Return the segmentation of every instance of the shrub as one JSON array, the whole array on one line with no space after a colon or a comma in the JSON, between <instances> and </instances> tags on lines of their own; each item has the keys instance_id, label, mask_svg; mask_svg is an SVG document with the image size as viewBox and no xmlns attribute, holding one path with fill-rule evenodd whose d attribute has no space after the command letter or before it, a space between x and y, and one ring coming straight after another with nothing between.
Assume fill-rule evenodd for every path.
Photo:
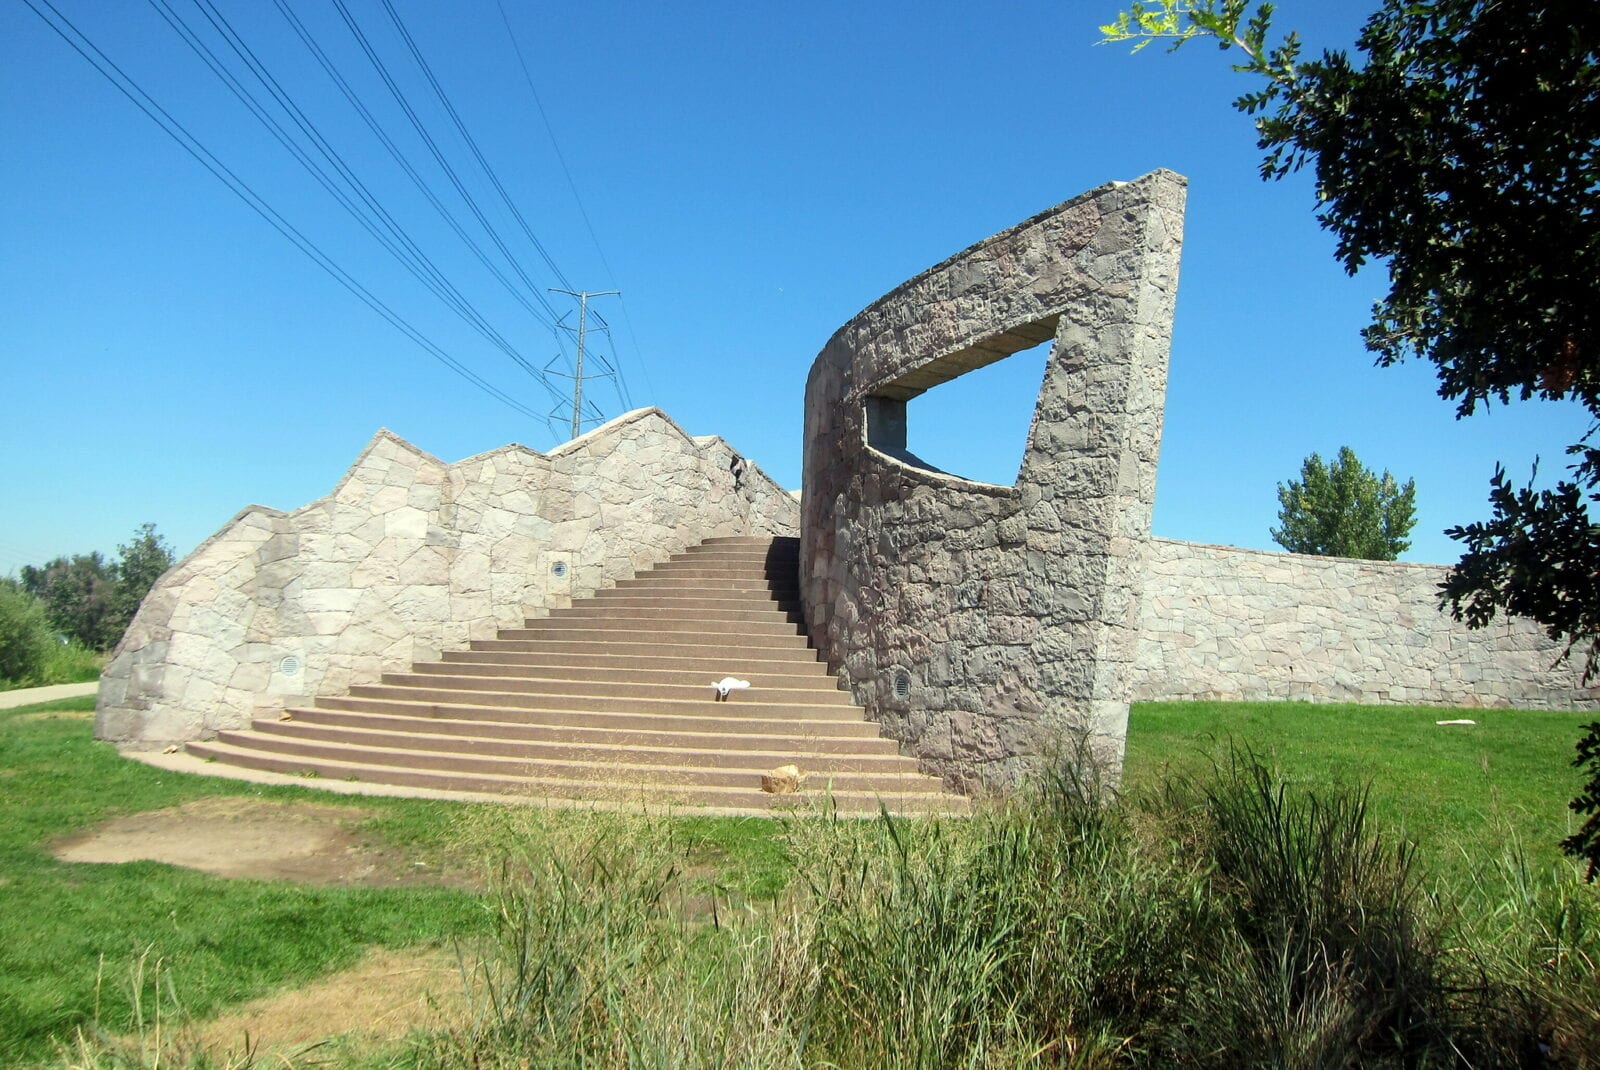
<instances>
[{"instance_id":1,"label":"shrub","mask_svg":"<svg viewBox=\"0 0 1600 1070\"><path fill-rule=\"evenodd\" d=\"M42 604L13 582L0 580L0 683L23 686L42 682L48 664L59 645Z\"/></svg>"}]
</instances>

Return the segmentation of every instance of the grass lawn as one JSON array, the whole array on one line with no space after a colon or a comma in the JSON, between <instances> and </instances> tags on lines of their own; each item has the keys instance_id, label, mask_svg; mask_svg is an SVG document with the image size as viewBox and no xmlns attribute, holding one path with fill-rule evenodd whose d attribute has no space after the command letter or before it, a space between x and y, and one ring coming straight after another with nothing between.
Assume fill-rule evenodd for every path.
<instances>
[{"instance_id":1,"label":"grass lawn","mask_svg":"<svg viewBox=\"0 0 1600 1070\"><path fill-rule=\"evenodd\" d=\"M481 872L506 859L533 871L604 840L617 858L632 858L632 847L680 873L692 898L776 898L792 881L795 865L784 825L767 819L580 817L570 811L344 796L292 787L268 787L166 772L122 759L111 746L91 740L91 696L0 713L0 1066L52 1060L56 1047L94 1019L113 1033L133 1027L132 975L142 961L147 990L157 962L189 1016L202 1018L232 1004L352 965L368 948L443 944L488 933L500 900L467 888L412 885L376 888L220 878L160 863L67 864L53 858L49 844L118 815L158 810L209 797L242 797L352 808L362 841L403 859L427 857ZM1508 843L1519 842L1538 867L1561 860L1554 843L1572 827L1566 803L1579 786L1570 762L1583 714L1252 703L1138 704L1130 716L1126 784L1135 792L1153 789L1171 772L1204 774L1232 742L1275 764L1292 784L1372 783L1373 817L1421 842L1423 857L1451 877L1492 871ZM875 838L847 823L801 826L802 854L832 853ZM1475 726L1436 726L1458 715L1479 721Z\"/></svg>"},{"instance_id":2,"label":"grass lawn","mask_svg":"<svg viewBox=\"0 0 1600 1070\"><path fill-rule=\"evenodd\" d=\"M1125 777L1132 790L1153 788L1169 773L1203 773L1216 760L1226 761L1229 745L1251 749L1292 783L1315 785L1371 783L1371 808L1378 823L1418 841L1423 858L1450 875L1464 875L1497 860L1508 846L1519 843L1531 864L1544 865L1563 859L1555 844L1576 829L1576 816L1566 807L1583 783L1573 766L1574 745L1595 713L1261 702L1208 703L1139 703L1130 712ZM1437 720L1472 719L1476 725L1436 725Z\"/></svg>"},{"instance_id":3,"label":"grass lawn","mask_svg":"<svg viewBox=\"0 0 1600 1070\"><path fill-rule=\"evenodd\" d=\"M0 712L0 940L0 1065L48 1057L52 1038L69 1043L75 1027L90 1021L98 998L101 1024L114 1031L131 1027L131 975L135 962L161 963L186 1010L195 1015L348 965L369 945L394 947L448 939L483 927L484 913L474 895L445 888L374 889L302 886L283 882L227 880L152 862L111 865L61 863L50 855L48 843L114 815L166 808L204 796L251 794L288 800L308 793L174 775L122 759L110 745L94 743L81 712L94 708L90 697ZM338 802L342 797L318 795L319 803Z\"/></svg>"},{"instance_id":4,"label":"grass lawn","mask_svg":"<svg viewBox=\"0 0 1600 1070\"><path fill-rule=\"evenodd\" d=\"M112 1032L132 1026L131 976L141 960L148 983L159 961L186 1013L199 1018L229 1004L349 966L368 948L441 943L485 931L492 920L488 900L472 891L440 886L354 887L220 878L162 863L68 864L51 857L50 843L118 815L163 809L205 797L238 796L345 806L375 813L357 827L363 839L402 853L454 851L463 868L515 849L514 808L351 796L174 774L122 759L111 745L91 740L93 696L0 711L0 1066L40 1061L95 1015ZM692 818L682 823L682 847L710 885L754 894L775 891L787 881L787 865L771 822Z\"/></svg>"}]
</instances>

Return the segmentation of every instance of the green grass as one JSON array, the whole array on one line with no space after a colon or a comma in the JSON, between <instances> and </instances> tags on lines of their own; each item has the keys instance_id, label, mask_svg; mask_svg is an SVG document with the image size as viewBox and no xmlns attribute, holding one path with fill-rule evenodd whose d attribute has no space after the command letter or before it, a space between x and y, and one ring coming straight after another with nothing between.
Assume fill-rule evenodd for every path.
<instances>
[{"instance_id":1,"label":"green grass","mask_svg":"<svg viewBox=\"0 0 1600 1070\"><path fill-rule=\"evenodd\" d=\"M72 683L83 683L98 680L107 657L73 641L65 643L51 642L46 649L44 657L36 672L21 680L0 679L0 691L4 691Z\"/></svg>"},{"instance_id":2,"label":"green grass","mask_svg":"<svg viewBox=\"0 0 1600 1070\"><path fill-rule=\"evenodd\" d=\"M1466 874L1495 860L1514 840L1537 865L1556 864L1562 857L1555 844L1574 829L1575 817L1566 805L1582 786L1578 771L1570 767L1576 742L1593 713L1259 702L1137 703L1130 712L1125 778L1132 791L1151 789L1172 773L1191 775L1208 770L1232 746L1249 749L1293 783L1314 786L1370 784L1375 824L1398 831L1419 842L1425 860L1451 874ZM1435 721L1461 718L1476 720L1474 726L1439 726Z\"/></svg>"},{"instance_id":3,"label":"green grass","mask_svg":"<svg viewBox=\"0 0 1600 1070\"><path fill-rule=\"evenodd\" d=\"M99 679L107 656L89 649L74 641L57 645L46 660L40 681L40 685L47 685L92 682Z\"/></svg>"},{"instance_id":4,"label":"green grass","mask_svg":"<svg viewBox=\"0 0 1600 1070\"><path fill-rule=\"evenodd\" d=\"M0 1019L0 1066L42 1059L93 1017L98 993L100 1023L113 1032L131 1027L134 1001L126 981L138 963L161 963L187 1014L200 1017L237 1002L345 967L370 946L395 947L454 939L484 931L491 914L482 895L440 887L352 888L219 878L159 863L71 864L55 861L48 844L117 815L158 810L206 797L235 796L357 807L375 814L356 828L364 839L459 871L489 873L495 860L524 847L529 823L559 819L559 811L347 796L290 787L270 787L163 771L121 758L111 745L91 739L93 695L8 710L0 710ZM697 817L676 826L682 852L703 882L753 895L771 894L788 882L788 872L773 823Z\"/></svg>"},{"instance_id":5,"label":"green grass","mask_svg":"<svg viewBox=\"0 0 1600 1070\"><path fill-rule=\"evenodd\" d=\"M1578 1051L1600 1032L1593 964L1600 953L1600 903L1555 853L1576 775L1567 767L1579 715L1475 711L1478 727L1435 727L1457 711L1269 704L1144 704L1131 712L1125 807L1088 806L1070 782L962 820L911 822L689 818L353 797L174 774L125 760L90 736L88 697L0 714L0 1064L111 1065L94 1053L55 1054L95 1017L111 1033L136 1028L136 1008L157 1006L156 971L192 1017L353 964L365 948L455 940L484 957L472 976L475 1023L388 1052L340 1052L338 1065L720 1065L1033 1065L1033 1052L1068 1065L1229 1064L1228 1047L1276 1052L1291 1066L1308 1050L1353 1045L1387 1065L1387 991L1415 1000L1408 1052L1464 1042L1486 1051L1535 1035ZM218 878L155 863L74 866L53 860L48 844L118 814L160 809L215 795L354 806L371 815L357 829L373 845L487 878L488 894L434 887L360 889ZM1229 743L1261 754L1281 776L1225 767ZM1394 829L1420 841L1417 868L1374 832ZM1329 786L1371 782L1370 803ZM1524 846L1528 864L1508 863L1507 842ZM1351 1022L1370 1022L1376 1032L1346 1035Z\"/></svg>"},{"instance_id":6,"label":"green grass","mask_svg":"<svg viewBox=\"0 0 1600 1070\"><path fill-rule=\"evenodd\" d=\"M473 895L436 888L370 889L302 886L279 882L222 879L152 862L106 865L60 863L49 854L48 843L114 815L164 808L207 795L254 795L282 799L304 798L306 793L176 775L124 760L108 745L89 741L89 723L81 718L40 718L39 713L92 710L93 697L0 712L0 958L0 1065L41 1059L94 1015L98 991L100 1023L114 1032L131 1027L133 998L123 981L140 959L163 962L189 1013L196 1015L352 964L368 945L403 946L471 933L485 925L484 910ZM320 803L340 801L318 794Z\"/></svg>"}]
</instances>

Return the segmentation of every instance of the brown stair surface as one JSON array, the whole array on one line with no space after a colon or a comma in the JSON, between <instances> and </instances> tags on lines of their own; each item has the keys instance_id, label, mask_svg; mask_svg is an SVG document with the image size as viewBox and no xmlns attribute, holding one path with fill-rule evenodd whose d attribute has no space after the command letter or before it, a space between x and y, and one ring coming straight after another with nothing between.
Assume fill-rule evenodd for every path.
<instances>
[{"instance_id":1,"label":"brown stair surface","mask_svg":"<svg viewBox=\"0 0 1600 1070\"><path fill-rule=\"evenodd\" d=\"M193 755L252 769L410 787L737 811L763 811L797 801L798 796L762 792L761 774L792 763L808 774L801 797L828 796L841 812L960 812L966 802L917 769L836 685L805 637L797 593L798 539L739 537L711 539L611 589L461 650L304 707L262 715L249 730L223 731L216 740L187 745ZM710 683L731 675L751 682L718 703Z\"/></svg>"}]
</instances>

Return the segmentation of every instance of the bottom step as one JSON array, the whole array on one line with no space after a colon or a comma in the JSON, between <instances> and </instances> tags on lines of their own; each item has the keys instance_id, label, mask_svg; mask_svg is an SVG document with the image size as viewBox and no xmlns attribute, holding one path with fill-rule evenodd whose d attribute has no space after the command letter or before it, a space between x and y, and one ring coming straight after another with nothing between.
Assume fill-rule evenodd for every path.
<instances>
[{"instance_id":1,"label":"bottom step","mask_svg":"<svg viewBox=\"0 0 1600 1070\"><path fill-rule=\"evenodd\" d=\"M197 757L240 767L300 776L523 798L530 800L552 799L637 804L680 810L709 809L759 814L828 801L840 813L867 815L885 810L893 814L965 814L970 806L966 798L935 791L886 793L832 790L820 776L799 793L773 794L749 787L683 786L667 790L660 785L501 776L400 767L299 756L277 755L214 741L188 743L187 752Z\"/></svg>"}]
</instances>

